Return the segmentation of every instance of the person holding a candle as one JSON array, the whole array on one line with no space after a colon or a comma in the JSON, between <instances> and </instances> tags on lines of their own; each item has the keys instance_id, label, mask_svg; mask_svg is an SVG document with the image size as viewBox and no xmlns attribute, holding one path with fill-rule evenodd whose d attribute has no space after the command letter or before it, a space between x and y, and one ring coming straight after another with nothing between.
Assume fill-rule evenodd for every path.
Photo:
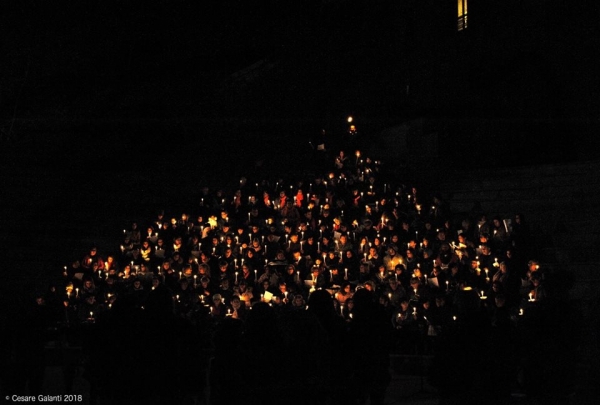
<instances>
[{"instance_id":1,"label":"person holding a candle","mask_svg":"<svg viewBox=\"0 0 600 405\"><path fill-rule=\"evenodd\" d=\"M387 252L383 259L383 263L387 271L394 272L395 266L399 264L404 264L404 259L398 252L398 248L395 244L390 244L387 249Z\"/></svg>"},{"instance_id":2,"label":"person holding a candle","mask_svg":"<svg viewBox=\"0 0 600 405\"><path fill-rule=\"evenodd\" d=\"M247 250L246 248L240 262L244 265L247 264L251 269L259 269L264 262L264 258L262 256L262 248L258 242L259 241L253 241L251 246ZM258 246L254 246L255 242Z\"/></svg>"},{"instance_id":3,"label":"person holding a candle","mask_svg":"<svg viewBox=\"0 0 600 405\"><path fill-rule=\"evenodd\" d=\"M232 297L233 297L234 293L234 291L231 285L232 284L228 278L224 278L221 282L217 291L221 295L223 302L225 305L229 305Z\"/></svg>"},{"instance_id":4,"label":"person holding a candle","mask_svg":"<svg viewBox=\"0 0 600 405\"><path fill-rule=\"evenodd\" d=\"M97 252L97 246L92 246L87 254L84 256L80 262L82 268L91 271L94 267L95 264L97 269L104 270L104 260Z\"/></svg>"},{"instance_id":5,"label":"person holding a candle","mask_svg":"<svg viewBox=\"0 0 600 405\"><path fill-rule=\"evenodd\" d=\"M217 293L212 296L212 299L211 314L214 318L220 320L224 319L227 313L227 308L223 303L223 299L221 295Z\"/></svg>"},{"instance_id":6,"label":"person holding a candle","mask_svg":"<svg viewBox=\"0 0 600 405\"><path fill-rule=\"evenodd\" d=\"M416 277L412 277L410 281L410 287L407 292L408 299L411 306L415 307L419 307L423 301L430 299L429 292L428 288L421 283L420 279Z\"/></svg>"},{"instance_id":7,"label":"person holding a candle","mask_svg":"<svg viewBox=\"0 0 600 405\"><path fill-rule=\"evenodd\" d=\"M239 296L235 295L230 299L230 312L232 319L236 319L240 321L245 322L248 315L248 311L245 305Z\"/></svg>"},{"instance_id":8,"label":"person holding a candle","mask_svg":"<svg viewBox=\"0 0 600 405\"><path fill-rule=\"evenodd\" d=\"M347 250L342 253L342 258L338 265L339 268L344 268L345 272L347 268L348 278L351 280L356 280L358 276L360 261L353 250Z\"/></svg>"},{"instance_id":9,"label":"person holding a candle","mask_svg":"<svg viewBox=\"0 0 600 405\"><path fill-rule=\"evenodd\" d=\"M147 298L148 294L148 290L144 288L141 279L136 277L130 287L126 294L128 295L135 308L141 308L144 304Z\"/></svg>"},{"instance_id":10,"label":"person holding a candle","mask_svg":"<svg viewBox=\"0 0 600 405\"><path fill-rule=\"evenodd\" d=\"M418 331L417 316L410 304L408 297L405 297L400 300L400 304L393 313L391 320L392 326L395 331L395 347L399 353L408 355L415 354L416 350L416 343L418 336Z\"/></svg>"},{"instance_id":11,"label":"person holding a candle","mask_svg":"<svg viewBox=\"0 0 600 405\"><path fill-rule=\"evenodd\" d=\"M491 243L493 254L500 255L509 247L510 235L506 226L500 215L495 215L492 220L490 233L491 237L490 243Z\"/></svg>"},{"instance_id":12,"label":"person holding a candle","mask_svg":"<svg viewBox=\"0 0 600 405\"><path fill-rule=\"evenodd\" d=\"M190 284L188 279L184 277L178 281L178 288L171 292L175 298L175 310L177 314L184 315L190 310L195 300L195 292L193 288Z\"/></svg>"},{"instance_id":13,"label":"person holding a candle","mask_svg":"<svg viewBox=\"0 0 600 405\"><path fill-rule=\"evenodd\" d=\"M382 265L383 265L383 257L379 254L377 249L373 246L372 246L368 248L368 253L361 261L368 264L370 269L373 271L377 269Z\"/></svg>"},{"instance_id":14,"label":"person holding a candle","mask_svg":"<svg viewBox=\"0 0 600 405\"><path fill-rule=\"evenodd\" d=\"M238 296L243 304L248 308L249 308L254 301L254 296L253 292L254 290L254 286L250 286L243 279L235 289L234 287L234 296Z\"/></svg>"},{"instance_id":15,"label":"person holding a candle","mask_svg":"<svg viewBox=\"0 0 600 405\"><path fill-rule=\"evenodd\" d=\"M547 298L547 292L541 274L537 273L532 274L531 281L532 288L530 291L529 296L529 300L537 303L544 302Z\"/></svg>"},{"instance_id":16,"label":"person holding a candle","mask_svg":"<svg viewBox=\"0 0 600 405\"><path fill-rule=\"evenodd\" d=\"M383 289L382 294L388 297L390 306L395 308L399 307L402 300L407 297L407 292L395 276L389 276L387 279L387 286Z\"/></svg>"}]
</instances>

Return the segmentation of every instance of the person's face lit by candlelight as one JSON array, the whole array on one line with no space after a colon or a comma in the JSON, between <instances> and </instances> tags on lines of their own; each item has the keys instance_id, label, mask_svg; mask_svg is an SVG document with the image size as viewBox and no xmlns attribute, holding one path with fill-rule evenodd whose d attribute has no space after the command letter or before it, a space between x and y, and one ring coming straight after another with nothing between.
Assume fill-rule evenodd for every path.
<instances>
[{"instance_id":1,"label":"person's face lit by candlelight","mask_svg":"<svg viewBox=\"0 0 600 405\"><path fill-rule=\"evenodd\" d=\"M489 246L487 245L482 245L481 250L482 255L484 255L486 256L491 254L491 250Z\"/></svg>"},{"instance_id":2,"label":"person's face lit by candlelight","mask_svg":"<svg viewBox=\"0 0 600 405\"><path fill-rule=\"evenodd\" d=\"M235 311L239 310L241 306L241 302L239 297L235 296L231 299L231 305L234 311Z\"/></svg>"},{"instance_id":3,"label":"person's face lit by candlelight","mask_svg":"<svg viewBox=\"0 0 600 405\"><path fill-rule=\"evenodd\" d=\"M282 294L285 294L283 293L288 292L286 283L283 282L279 284L279 289Z\"/></svg>"},{"instance_id":4,"label":"person's face lit by candlelight","mask_svg":"<svg viewBox=\"0 0 600 405\"><path fill-rule=\"evenodd\" d=\"M298 294L294 296L293 305L297 307L302 307L305 305L304 298L302 297L303 296Z\"/></svg>"}]
</instances>

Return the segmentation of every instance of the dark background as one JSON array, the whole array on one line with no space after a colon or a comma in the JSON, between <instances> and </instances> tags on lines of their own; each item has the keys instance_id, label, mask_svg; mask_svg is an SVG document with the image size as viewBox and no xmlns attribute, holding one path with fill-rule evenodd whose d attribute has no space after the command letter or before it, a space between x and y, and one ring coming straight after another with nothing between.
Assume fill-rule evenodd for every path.
<instances>
[{"instance_id":1,"label":"dark background","mask_svg":"<svg viewBox=\"0 0 600 405\"><path fill-rule=\"evenodd\" d=\"M103 256L117 249L122 233L134 220L145 221L164 209L169 217L196 209L201 185L226 188L237 183L242 175L253 178L287 178L316 171L310 140L324 128L327 132L326 142L331 153L349 146L344 140L347 115L356 115L360 136L351 149L377 143L381 130L420 118L437 131L437 145L424 145L439 159L413 171L435 170L445 175L450 168L477 172L478 168L551 164L597 158L599 113L597 62L599 10L593 2L531 1L470 1L470 27L464 32L456 32L456 1L387 1L345 0L301 1L253 0L186 1L131 0L49 1L3 1L0 12L0 188L0 329L8 332L32 301L33 293L59 281L63 266L82 257L93 243ZM0 363L11 356L10 333L0 335ZM384 163L391 166L402 163L392 158Z\"/></svg>"},{"instance_id":2,"label":"dark background","mask_svg":"<svg viewBox=\"0 0 600 405\"><path fill-rule=\"evenodd\" d=\"M331 152L342 147L347 115L357 116L361 146L375 142L383 129L420 118L438 128L439 166L475 170L479 167L548 164L594 158L598 144L597 9L593 5L546 2L470 1L470 26L465 32L457 33L455 2L368 2L363 0L286 2L273 0L255 1L38 1L3 1L0 23L2 59L0 79L1 239L7 282L2 284L4 300L26 300L32 285L41 286L60 273L62 266L84 254L92 243L114 243L133 220L145 220L163 208L173 215L195 208L200 185L219 187L237 183L240 175L276 177L313 170L310 139L324 128Z\"/></svg>"}]
</instances>

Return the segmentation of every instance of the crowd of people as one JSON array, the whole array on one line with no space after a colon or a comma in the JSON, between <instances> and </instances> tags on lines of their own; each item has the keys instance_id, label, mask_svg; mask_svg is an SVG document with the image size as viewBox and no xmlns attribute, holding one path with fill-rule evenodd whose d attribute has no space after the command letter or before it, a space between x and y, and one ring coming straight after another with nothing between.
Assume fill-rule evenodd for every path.
<instances>
[{"instance_id":1,"label":"crowd of people","mask_svg":"<svg viewBox=\"0 0 600 405\"><path fill-rule=\"evenodd\" d=\"M210 386L211 403L253 402L348 403L369 398L372 404L382 403L389 380L389 353L435 357L437 366L429 377L442 395L463 400L476 392L493 401L505 400L518 381L518 371L524 367L512 347L530 314L538 314L551 299L546 283L549 273L534 257L528 225L522 213L506 218L479 212L457 217L440 193L424 193L417 187L383 175L381 163L361 154L338 151L327 170L313 177L299 176L275 181L242 177L232 190L202 188L195 207L185 212L159 211L154 218L132 222L114 252L104 254L94 246L63 269L62 282L35 297L51 323L61 324L88 349L88 376L98 398L117 402L142 397L151 403L192 394ZM467 390L446 365L463 361L474 368ZM458 361L447 353L467 358ZM141 389L145 381L153 389Z\"/></svg>"}]
</instances>

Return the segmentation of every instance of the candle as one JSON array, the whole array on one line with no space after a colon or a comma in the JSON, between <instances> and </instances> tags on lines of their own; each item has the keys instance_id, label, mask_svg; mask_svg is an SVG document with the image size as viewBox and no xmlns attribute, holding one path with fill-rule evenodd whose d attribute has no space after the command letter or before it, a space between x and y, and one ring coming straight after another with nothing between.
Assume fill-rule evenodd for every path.
<instances>
[{"instance_id":1,"label":"candle","mask_svg":"<svg viewBox=\"0 0 600 405\"><path fill-rule=\"evenodd\" d=\"M449 281L446 281L446 285L447 289L446 287L447 291L449 288Z\"/></svg>"},{"instance_id":2,"label":"candle","mask_svg":"<svg viewBox=\"0 0 600 405\"><path fill-rule=\"evenodd\" d=\"M345 276L347 279L348 275L348 270L349 269L345 268Z\"/></svg>"},{"instance_id":3,"label":"candle","mask_svg":"<svg viewBox=\"0 0 600 405\"><path fill-rule=\"evenodd\" d=\"M237 284L238 278L238 273L236 270L235 275L235 281Z\"/></svg>"},{"instance_id":4,"label":"candle","mask_svg":"<svg viewBox=\"0 0 600 405\"><path fill-rule=\"evenodd\" d=\"M254 270L255 274L255 281L257 281L257 270Z\"/></svg>"},{"instance_id":5,"label":"candle","mask_svg":"<svg viewBox=\"0 0 600 405\"><path fill-rule=\"evenodd\" d=\"M194 287L198 286L197 285L197 275L195 275L193 276L194 280Z\"/></svg>"},{"instance_id":6,"label":"candle","mask_svg":"<svg viewBox=\"0 0 600 405\"><path fill-rule=\"evenodd\" d=\"M78 298L78 296L79 288L76 288L76 298Z\"/></svg>"}]
</instances>

